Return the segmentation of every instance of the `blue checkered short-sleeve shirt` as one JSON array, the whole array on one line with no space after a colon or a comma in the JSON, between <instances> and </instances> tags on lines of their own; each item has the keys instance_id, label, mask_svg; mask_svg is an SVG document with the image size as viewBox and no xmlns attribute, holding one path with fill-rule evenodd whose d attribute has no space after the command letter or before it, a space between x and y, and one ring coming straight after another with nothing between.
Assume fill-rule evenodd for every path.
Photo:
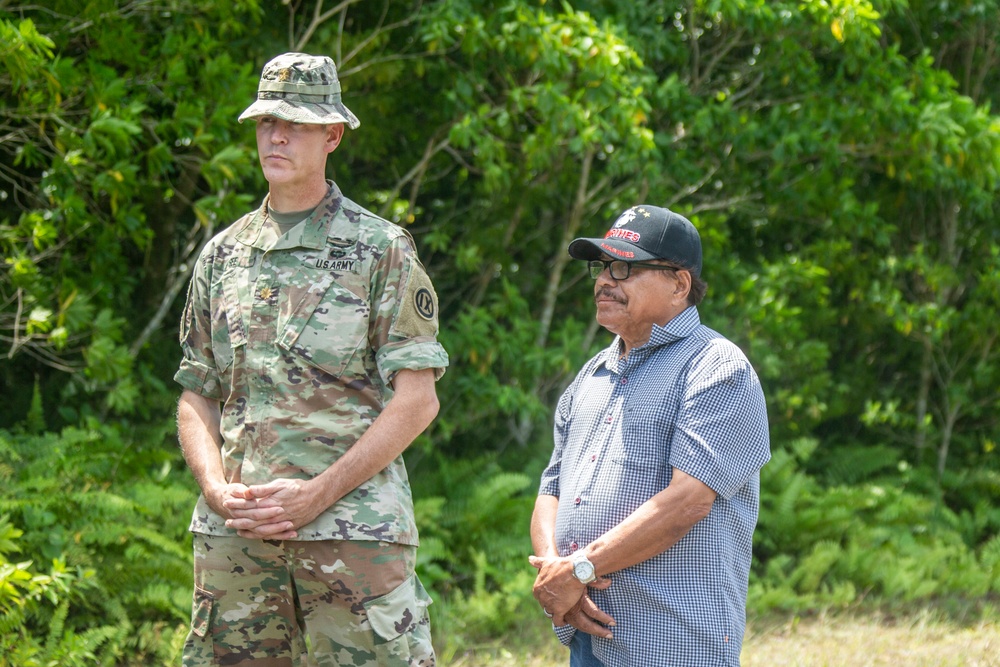
<instances>
[{"instance_id":1,"label":"blue checkered short-sleeve shirt","mask_svg":"<svg viewBox=\"0 0 1000 667\"><path fill-rule=\"evenodd\" d=\"M654 326L650 341L620 359L620 338L588 362L560 399L555 420L553 455L543 475L539 494L559 497L555 540L560 554L566 556L606 533L670 483L674 467L700 480L718 493L711 512L670 549L648 560L610 575L613 583L607 590L589 592L596 604L617 620L613 639L591 638L595 655L610 667L629 667L738 665L745 625L745 612L753 533L759 509L759 470L770 458L766 407L759 379L741 349L701 323L696 307L689 308L662 327ZM575 630L569 625L555 630L566 644Z\"/></svg>"}]
</instances>

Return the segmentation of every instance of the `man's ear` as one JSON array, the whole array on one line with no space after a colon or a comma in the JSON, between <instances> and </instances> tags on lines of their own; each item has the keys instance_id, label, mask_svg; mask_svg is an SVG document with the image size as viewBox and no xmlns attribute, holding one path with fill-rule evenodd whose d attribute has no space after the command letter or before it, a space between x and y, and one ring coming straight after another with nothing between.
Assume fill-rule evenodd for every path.
<instances>
[{"instance_id":1,"label":"man's ear","mask_svg":"<svg viewBox=\"0 0 1000 667\"><path fill-rule=\"evenodd\" d=\"M345 124L341 123L335 124L327 125L326 144L327 153L332 153L339 145L345 133Z\"/></svg>"},{"instance_id":2,"label":"man's ear","mask_svg":"<svg viewBox=\"0 0 1000 667\"><path fill-rule=\"evenodd\" d=\"M686 300L691 289L692 285L692 278L691 273L687 270L680 270L673 272L676 278L674 294L680 298Z\"/></svg>"}]
</instances>

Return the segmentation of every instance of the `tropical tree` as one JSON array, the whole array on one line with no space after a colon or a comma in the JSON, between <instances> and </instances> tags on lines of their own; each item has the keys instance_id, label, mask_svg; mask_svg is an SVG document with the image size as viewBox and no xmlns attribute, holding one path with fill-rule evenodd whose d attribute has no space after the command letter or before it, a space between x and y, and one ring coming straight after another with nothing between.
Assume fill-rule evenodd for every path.
<instances>
[{"instance_id":1,"label":"tropical tree","mask_svg":"<svg viewBox=\"0 0 1000 667\"><path fill-rule=\"evenodd\" d=\"M424 544L419 565L441 601L437 611L463 632L503 633L531 603L526 528L537 473L549 456L551 406L583 361L610 341L594 320L590 280L565 251L572 237L600 235L623 209L640 202L665 205L692 218L702 235L709 292L700 316L746 349L766 388L775 457L766 469L753 598L761 608L848 603L861 589L903 598L1000 590L997 425L999 362L993 315L1000 305L998 216L1000 7L996 0L924 3L902 0L656 0L621 2L354 0L45 2L18 5L0 0L0 396L0 568L7 583L0 600L2 646L21 646L21 660L119 659L121 655L168 656L183 632L184 579L184 511L195 490L176 450L172 423L177 322L190 268L205 240L260 201L266 189L257 167L252 132L234 121L253 95L260 65L279 52L297 50L330 54L338 63L346 101L362 120L331 159L329 174L354 199L410 230L442 300L442 334L453 364L438 386L443 408L437 423L408 453ZM110 580L126 570L134 573L117 595ZM72 631L97 628L79 645Z\"/></svg>"}]
</instances>

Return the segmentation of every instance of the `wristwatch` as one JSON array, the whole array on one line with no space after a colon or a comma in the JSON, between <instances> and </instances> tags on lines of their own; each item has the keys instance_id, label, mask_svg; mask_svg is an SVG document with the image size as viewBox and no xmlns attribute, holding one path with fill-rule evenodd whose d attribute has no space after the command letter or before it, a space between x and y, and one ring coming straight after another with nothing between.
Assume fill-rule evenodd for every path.
<instances>
[{"instance_id":1,"label":"wristwatch","mask_svg":"<svg viewBox=\"0 0 1000 667\"><path fill-rule=\"evenodd\" d=\"M582 584L588 584L596 580L596 574L594 564L582 553L572 557L572 571L575 578L579 580Z\"/></svg>"}]
</instances>

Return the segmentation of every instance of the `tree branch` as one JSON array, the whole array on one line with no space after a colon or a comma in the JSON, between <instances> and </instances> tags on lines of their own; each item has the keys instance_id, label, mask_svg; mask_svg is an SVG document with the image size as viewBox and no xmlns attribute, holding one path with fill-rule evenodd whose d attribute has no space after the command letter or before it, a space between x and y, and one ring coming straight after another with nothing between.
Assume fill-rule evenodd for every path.
<instances>
[{"instance_id":1,"label":"tree branch","mask_svg":"<svg viewBox=\"0 0 1000 667\"><path fill-rule=\"evenodd\" d=\"M565 249L575 236L580 226L587 201L588 186L592 164L597 151L596 147L589 147L584 155L576 192L569 216L564 227L562 239L553 260L543 300L543 307L539 319L540 325L535 344L540 350L545 347L551 325L563 272L570 258Z\"/></svg>"},{"instance_id":2,"label":"tree branch","mask_svg":"<svg viewBox=\"0 0 1000 667\"><path fill-rule=\"evenodd\" d=\"M314 8L312 19L306 28L303 36L296 41L292 50L299 51L303 50L308 43L315 31L325 22L330 18L340 12L345 10L353 4L360 2L360 0L343 0L332 8L324 12L322 8L324 3L323 0L318 0ZM292 15L289 26L294 25L294 14L295 8L289 8Z\"/></svg>"},{"instance_id":3,"label":"tree branch","mask_svg":"<svg viewBox=\"0 0 1000 667\"><path fill-rule=\"evenodd\" d=\"M19 339L20 321L23 310L22 288L18 288L16 292L17 298L17 307L15 315L14 325L12 328L14 337L12 345L7 357L8 359L12 359L20 346Z\"/></svg>"},{"instance_id":4,"label":"tree branch","mask_svg":"<svg viewBox=\"0 0 1000 667\"><path fill-rule=\"evenodd\" d=\"M175 271L161 299L158 309L139 335L133 342L129 349L130 355L135 358L154 331L158 329L180 291L185 287L189 280L201 251L213 236L215 227L211 224L205 224L202 236L202 241L195 252L188 255L189 261L182 263L186 270L179 270Z\"/></svg>"},{"instance_id":5,"label":"tree branch","mask_svg":"<svg viewBox=\"0 0 1000 667\"><path fill-rule=\"evenodd\" d=\"M385 217L393 202L406 184L424 173L432 159L440 152L449 147L450 142L447 138L440 141L436 141L436 135L429 139L422 157L406 174L399 179L393 187L385 203L379 211L380 217ZM410 209L412 212L414 196L411 196L409 204Z\"/></svg>"}]
</instances>

